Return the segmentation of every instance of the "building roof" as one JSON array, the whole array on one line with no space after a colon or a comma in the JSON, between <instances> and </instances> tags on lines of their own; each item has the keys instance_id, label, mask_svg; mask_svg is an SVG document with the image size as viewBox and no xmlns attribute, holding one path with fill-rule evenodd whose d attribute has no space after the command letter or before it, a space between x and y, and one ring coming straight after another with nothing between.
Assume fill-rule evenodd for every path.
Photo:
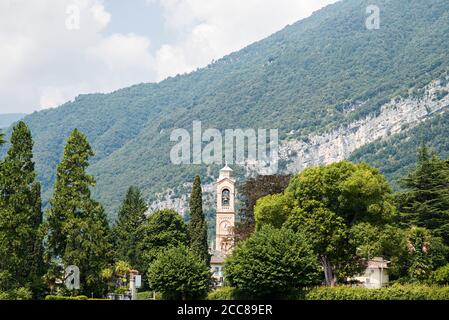
<instances>
[{"instance_id":1,"label":"building roof","mask_svg":"<svg viewBox=\"0 0 449 320\"><path fill-rule=\"evenodd\" d=\"M226 256L225 256L223 252L216 250L211 250L211 264L223 264Z\"/></svg>"},{"instance_id":2,"label":"building roof","mask_svg":"<svg viewBox=\"0 0 449 320\"><path fill-rule=\"evenodd\" d=\"M226 163L225 167L224 167L219 171L226 171L233 172L233 171Z\"/></svg>"},{"instance_id":3,"label":"building roof","mask_svg":"<svg viewBox=\"0 0 449 320\"><path fill-rule=\"evenodd\" d=\"M388 264L390 261L385 260L381 257L375 257L372 259L368 260L367 267L368 268L375 269L388 268Z\"/></svg>"}]
</instances>

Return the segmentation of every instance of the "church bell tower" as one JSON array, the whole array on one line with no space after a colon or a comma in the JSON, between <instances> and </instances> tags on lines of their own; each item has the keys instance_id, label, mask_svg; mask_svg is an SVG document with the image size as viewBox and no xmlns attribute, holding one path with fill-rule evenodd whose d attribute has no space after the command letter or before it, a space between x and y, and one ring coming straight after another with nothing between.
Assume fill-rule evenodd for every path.
<instances>
[{"instance_id":1,"label":"church bell tower","mask_svg":"<svg viewBox=\"0 0 449 320\"><path fill-rule=\"evenodd\" d=\"M233 170L227 165L220 170L219 178L216 183L216 192L217 196L216 201L216 239L215 243L216 245L215 249L226 255L231 251L234 245L234 238L233 231L235 224L235 194L236 196L235 184L236 180L233 176Z\"/></svg>"}]
</instances>

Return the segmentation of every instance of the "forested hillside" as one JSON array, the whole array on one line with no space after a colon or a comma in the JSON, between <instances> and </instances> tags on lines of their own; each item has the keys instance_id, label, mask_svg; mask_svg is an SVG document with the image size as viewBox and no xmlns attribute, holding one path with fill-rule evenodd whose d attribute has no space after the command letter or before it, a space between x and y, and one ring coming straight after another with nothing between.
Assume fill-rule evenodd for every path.
<instances>
[{"instance_id":1,"label":"forested hillside","mask_svg":"<svg viewBox=\"0 0 449 320\"><path fill-rule=\"evenodd\" d=\"M0 114L0 128L8 128L12 124L17 121L25 117L25 114L18 113L14 113L12 114Z\"/></svg>"},{"instance_id":2,"label":"forested hillside","mask_svg":"<svg viewBox=\"0 0 449 320\"><path fill-rule=\"evenodd\" d=\"M191 74L177 76L155 84L140 84L108 94L83 95L57 108L34 113L24 118L33 133L38 176L42 184L45 202L54 184L55 168L62 155L64 143L73 129L77 128L86 134L96 153L89 171L97 178L97 186L94 191L95 197L105 205L110 216L115 215L116 210L129 185L136 185L142 189L147 199L151 200L156 192L178 187L192 180L195 174L201 174L204 184L212 181L205 166L179 166L171 164L169 154L171 148L170 135L173 128L191 129L193 121L202 121L204 128L278 128L282 140L294 129L295 134L288 139L300 139L311 133L322 132L354 121L379 110L380 106L394 97L407 95L421 88L447 71L449 64L449 1L445 0L344 0L319 11L309 18L291 25L269 37ZM402 151L411 157L410 149L399 137L389 150L392 156L400 157L398 165L389 163L378 151L380 161L363 156L378 147L373 145L361 150L353 156L384 167L391 178L405 164L411 163L400 156ZM366 6L377 4L381 9L381 29L369 31L365 26ZM409 143L416 145L416 135L411 137ZM440 140L442 152L449 150ZM242 174L242 169L238 169L236 174ZM218 168L212 168L213 175Z\"/></svg>"}]
</instances>

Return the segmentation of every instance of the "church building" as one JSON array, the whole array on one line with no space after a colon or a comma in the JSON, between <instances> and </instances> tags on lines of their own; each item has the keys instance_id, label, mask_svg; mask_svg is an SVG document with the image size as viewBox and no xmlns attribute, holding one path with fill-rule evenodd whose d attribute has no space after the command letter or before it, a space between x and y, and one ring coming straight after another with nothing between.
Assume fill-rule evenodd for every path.
<instances>
[{"instance_id":1,"label":"church building","mask_svg":"<svg viewBox=\"0 0 449 320\"><path fill-rule=\"evenodd\" d=\"M224 281L223 270L224 259L232 250L234 246L234 237L233 232L235 224L235 202L236 190L235 185L236 181L233 175L233 170L227 165L220 170L219 177L216 183L216 231L215 244L214 248L211 248L211 267L213 274L213 276L217 283L217 286L222 286Z\"/></svg>"}]
</instances>

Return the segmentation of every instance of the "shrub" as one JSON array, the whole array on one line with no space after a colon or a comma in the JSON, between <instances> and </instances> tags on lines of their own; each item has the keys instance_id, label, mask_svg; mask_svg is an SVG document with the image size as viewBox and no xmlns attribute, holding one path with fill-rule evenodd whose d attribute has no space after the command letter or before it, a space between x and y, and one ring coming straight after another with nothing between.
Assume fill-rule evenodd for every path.
<instances>
[{"instance_id":1,"label":"shrub","mask_svg":"<svg viewBox=\"0 0 449 320\"><path fill-rule=\"evenodd\" d=\"M319 274L316 256L311 247L300 235L288 229L277 229L271 226L265 226L245 241L241 242L225 263L225 274L231 286L235 287L243 297L256 298L285 298L301 287L316 284L319 278Z\"/></svg>"},{"instance_id":2,"label":"shrub","mask_svg":"<svg viewBox=\"0 0 449 320\"><path fill-rule=\"evenodd\" d=\"M32 298L32 292L27 288L22 287L7 291L0 291L0 300L31 300Z\"/></svg>"},{"instance_id":3,"label":"shrub","mask_svg":"<svg viewBox=\"0 0 449 320\"><path fill-rule=\"evenodd\" d=\"M449 264L439 268L437 270L436 269L432 275L432 281L438 284L445 285L449 284Z\"/></svg>"},{"instance_id":4,"label":"shrub","mask_svg":"<svg viewBox=\"0 0 449 320\"><path fill-rule=\"evenodd\" d=\"M350 287L322 287L309 290L305 295L305 300L449 300L449 287L430 286L420 285L394 285L390 287L379 289L373 289Z\"/></svg>"},{"instance_id":5,"label":"shrub","mask_svg":"<svg viewBox=\"0 0 449 320\"><path fill-rule=\"evenodd\" d=\"M63 296L53 295L49 295L45 297L45 300L86 300L90 299L88 297L83 295L79 296L73 296L75 297L69 296Z\"/></svg>"},{"instance_id":6,"label":"shrub","mask_svg":"<svg viewBox=\"0 0 449 320\"><path fill-rule=\"evenodd\" d=\"M156 260L150 266L148 270L148 281L151 288L161 293L164 299L173 299L177 300L194 299L200 299L206 297L211 283L211 274L209 268L198 256L185 246L180 246L167 249L159 254Z\"/></svg>"},{"instance_id":7,"label":"shrub","mask_svg":"<svg viewBox=\"0 0 449 320\"><path fill-rule=\"evenodd\" d=\"M209 293L207 300L234 300L235 298L235 288L231 287L222 287L224 288L219 288Z\"/></svg>"}]
</instances>

